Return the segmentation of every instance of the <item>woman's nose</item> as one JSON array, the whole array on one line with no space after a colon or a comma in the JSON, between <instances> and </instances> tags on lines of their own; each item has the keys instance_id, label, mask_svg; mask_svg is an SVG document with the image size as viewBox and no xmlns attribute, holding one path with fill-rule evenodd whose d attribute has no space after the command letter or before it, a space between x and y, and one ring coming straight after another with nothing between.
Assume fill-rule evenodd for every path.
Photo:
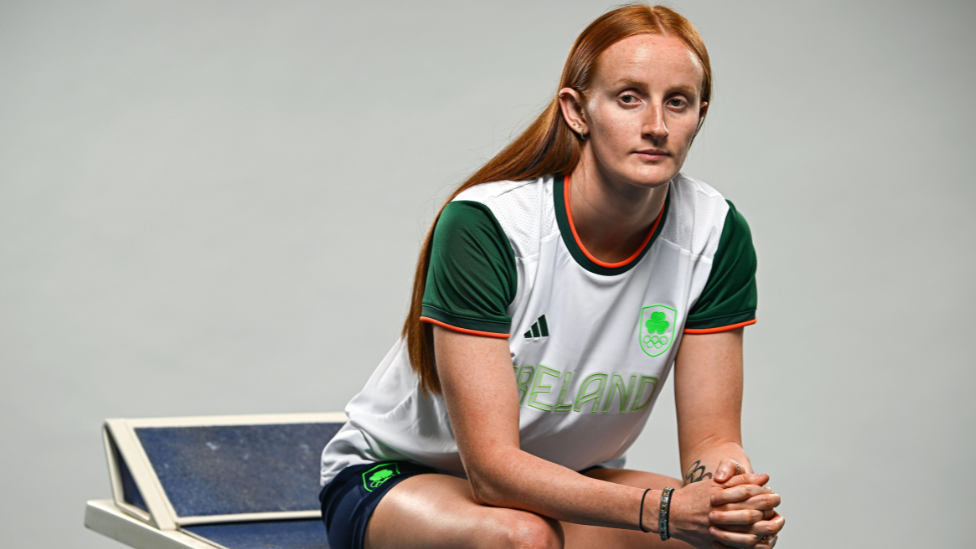
<instances>
[{"instance_id":1,"label":"woman's nose","mask_svg":"<svg viewBox=\"0 0 976 549\"><path fill-rule=\"evenodd\" d=\"M657 141L661 140L667 137L669 133L664 120L664 109L660 106L656 106L648 109L646 118L642 129L642 133L651 139Z\"/></svg>"}]
</instances>

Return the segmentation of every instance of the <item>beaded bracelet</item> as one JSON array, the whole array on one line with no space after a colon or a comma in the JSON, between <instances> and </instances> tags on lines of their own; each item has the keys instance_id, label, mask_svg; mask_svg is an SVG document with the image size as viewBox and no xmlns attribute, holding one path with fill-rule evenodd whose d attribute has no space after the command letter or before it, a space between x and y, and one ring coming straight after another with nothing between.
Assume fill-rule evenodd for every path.
<instances>
[{"instance_id":1,"label":"beaded bracelet","mask_svg":"<svg viewBox=\"0 0 976 549\"><path fill-rule=\"evenodd\" d=\"M673 488L669 487L663 488L660 506L659 521L659 528L660 536L662 541L667 541L670 537L668 528L669 524L669 512L671 496Z\"/></svg>"}]
</instances>

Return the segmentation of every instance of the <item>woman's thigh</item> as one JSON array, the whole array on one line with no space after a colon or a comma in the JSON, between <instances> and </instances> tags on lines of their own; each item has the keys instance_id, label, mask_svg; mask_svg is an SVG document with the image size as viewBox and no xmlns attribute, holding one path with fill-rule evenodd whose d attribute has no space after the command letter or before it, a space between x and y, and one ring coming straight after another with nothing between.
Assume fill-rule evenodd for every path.
<instances>
[{"instance_id":1,"label":"woman's thigh","mask_svg":"<svg viewBox=\"0 0 976 549\"><path fill-rule=\"evenodd\" d=\"M480 505L473 500L468 481L447 475L423 474L406 479L390 489L376 507L367 527L364 542L364 549L405 549L468 548L472 549L521 548L558 549L564 547L560 522L527 511Z\"/></svg>"},{"instance_id":2,"label":"woman's thigh","mask_svg":"<svg viewBox=\"0 0 976 549\"><path fill-rule=\"evenodd\" d=\"M468 481L447 475L425 474L409 478L392 488L377 505L367 528L364 543L365 549L410 548L519 548L614 549L667 547L686 548L691 547L676 540L662 542L657 535L637 531L560 522L527 511L481 505L473 501ZM586 473L589 477L625 485L647 488L680 487L682 482L671 477L624 469L596 469Z\"/></svg>"}]
</instances>

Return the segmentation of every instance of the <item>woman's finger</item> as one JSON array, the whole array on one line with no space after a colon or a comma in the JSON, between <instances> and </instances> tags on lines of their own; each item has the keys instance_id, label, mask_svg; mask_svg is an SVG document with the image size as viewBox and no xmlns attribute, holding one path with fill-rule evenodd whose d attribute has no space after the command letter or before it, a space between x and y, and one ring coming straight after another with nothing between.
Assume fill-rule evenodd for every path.
<instances>
[{"instance_id":1,"label":"woman's finger","mask_svg":"<svg viewBox=\"0 0 976 549\"><path fill-rule=\"evenodd\" d=\"M754 528L769 536L777 536L780 531L782 530L785 525L785 517L779 514L774 512L774 514L770 519L758 522L753 525Z\"/></svg>"},{"instance_id":2,"label":"woman's finger","mask_svg":"<svg viewBox=\"0 0 976 549\"><path fill-rule=\"evenodd\" d=\"M741 464L736 460L729 458L724 458L720 463L715 473L714 480L719 483L724 483L733 477L741 473L742 469Z\"/></svg>"},{"instance_id":3,"label":"woman's finger","mask_svg":"<svg viewBox=\"0 0 976 549\"><path fill-rule=\"evenodd\" d=\"M772 492L767 488L753 484L746 484L723 489L712 493L711 498L711 505L716 506L723 505L729 503L736 503L745 501L755 496Z\"/></svg>"},{"instance_id":4,"label":"woman's finger","mask_svg":"<svg viewBox=\"0 0 976 549\"><path fill-rule=\"evenodd\" d=\"M750 525L764 519L763 515L766 511L751 509L743 509L745 510L723 511L714 510L710 512L709 519L711 524L717 526L742 525Z\"/></svg>"},{"instance_id":5,"label":"woman's finger","mask_svg":"<svg viewBox=\"0 0 976 549\"><path fill-rule=\"evenodd\" d=\"M718 528L713 526L709 529L709 533L715 540L722 544L730 547L747 549L754 547L759 543L764 534L744 533L734 532Z\"/></svg>"},{"instance_id":6,"label":"woman's finger","mask_svg":"<svg viewBox=\"0 0 976 549\"><path fill-rule=\"evenodd\" d=\"M757 549L770 549L775 546L779 536L768 537L765 541L760 540L754 547ZM713 541L711 545L712 549L731 549L731 547L723 544L716 541Z\"/></svg>"},{"instance_id":7,"label":"woman's finger","mask_svg":"<svg viewBox=\"0 0 976 549\"><path fill-rule=\"evenodd\" d=\"M766 510L774 509L780 505L781 501L779 494L773 493L766 493L751 497L743 501L730 503L722 505L715 505L717 511L730 511L747 509Z\"/></svg>"},{"instance_id":8,"label":"woman's finger","mask_svg":"<svg viewBox=\"0 0 976 549\"><path fill-rule=\"evenodd\" d=\"M712 524L712 527L728 532L743 534L750 534L760 536L773 536L777 535L785 525L785 518L778 514L774 514L769 520L764 520L749 524L726 524L722 525Z\"/></svg>"},{"instance_id":9,"label":"woman's finger","mask_svg":"<svg viewBox=\"0 0 976 549\"><path fill-rule=\"evenodd\" d=\"M723 489L746 484L765 485L769 479L769 475L765 474L748 474L744 473L739 475L734 476L727 481L723 483Z\"/></svg>"}]
</instances>

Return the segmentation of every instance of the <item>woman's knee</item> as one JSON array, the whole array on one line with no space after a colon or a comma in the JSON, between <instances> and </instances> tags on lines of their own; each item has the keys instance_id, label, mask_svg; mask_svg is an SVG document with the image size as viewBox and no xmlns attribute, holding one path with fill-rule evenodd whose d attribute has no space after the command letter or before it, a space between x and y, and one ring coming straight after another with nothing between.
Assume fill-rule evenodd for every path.
<instances>
[{"instance_id":1,"label":"woman's knee","mask_svg":"<svg viewBox=\"0 0 976 549\"><path fill-rule=\"evenodd\" d=\"M564 544L563 532L559 522L527 511L512 510L511 512L501 514L495 520L492 530L496 533L497 537L491 541L490 546L508 549L562 549Z\"/></svg>"}]
</instances>

